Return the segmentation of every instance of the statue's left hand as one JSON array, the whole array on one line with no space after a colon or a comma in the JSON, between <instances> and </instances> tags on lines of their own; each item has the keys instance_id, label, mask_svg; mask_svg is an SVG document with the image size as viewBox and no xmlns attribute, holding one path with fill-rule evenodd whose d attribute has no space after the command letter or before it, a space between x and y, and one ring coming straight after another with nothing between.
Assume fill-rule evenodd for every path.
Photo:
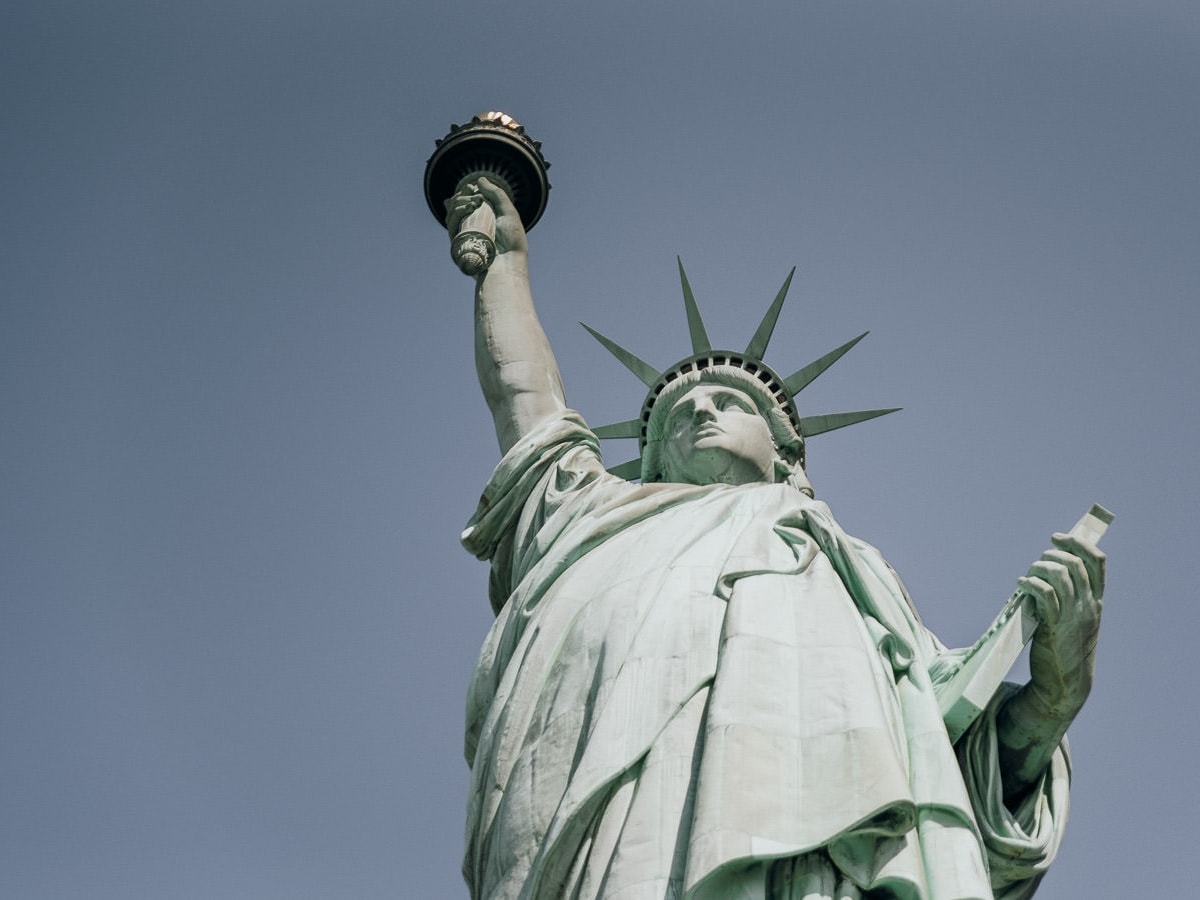
<instances>
[{"instance_id":1,"label":"statue's left hand","mask_svg":"<svg viewBox=\"0 0 1200 900\"><path fill-rule=\"evenodd\" d=\"M1091 689L1094 667L1094 655L1099 632L1105 577L1105 556L1095 545L1068 534L1054 534L1051 539L1053 544L1019 581L1021 588L1033 597L1040 624L1033 637L1030 659L1030 684L1045 711L1053 717L1068 720L1078 712Z\"/></svg>"}]
</instances>

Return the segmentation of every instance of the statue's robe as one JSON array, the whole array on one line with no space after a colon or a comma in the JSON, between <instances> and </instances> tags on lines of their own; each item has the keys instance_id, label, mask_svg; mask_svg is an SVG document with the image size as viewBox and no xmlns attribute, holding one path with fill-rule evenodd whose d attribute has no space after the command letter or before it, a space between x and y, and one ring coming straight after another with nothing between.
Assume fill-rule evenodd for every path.
<instances>
[{"instance_id":1,"label":"statue's robe","mask_svg":"<svg viewBox=\"0 0 1200 900\"><path fill-rule=\"evenodd\" d=\"M931 673L943 670L947 652L921 624L899 580L877 551L841 531L825 506L787 485L716 486L634 485L604 471L594 435L576 414L568 412L515 445L497 468L463 537L466 548L492 563L490 591L498 617L485 642L469 693L466 755L472 771L464 873L475 899L688 898L894 897L928 900L1029 897L1055 854L1066 818L1069 771L1064 747L1013 811L1003 804L992 709L952 748L938 710Z\"/></svg>"}]
</instances>

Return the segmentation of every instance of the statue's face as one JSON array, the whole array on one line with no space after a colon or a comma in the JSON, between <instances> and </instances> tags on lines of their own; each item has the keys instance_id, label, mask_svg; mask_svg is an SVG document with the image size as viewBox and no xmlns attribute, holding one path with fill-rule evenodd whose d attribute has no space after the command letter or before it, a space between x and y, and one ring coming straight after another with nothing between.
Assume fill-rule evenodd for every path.
<instances>
[{"instance_id":1,"label":"statue's face","mask_svg":"<svg viewBox=\"0 0 1200 900\"><path fill-rule=\"evenodd\" d=\"M769 427L749 395L738 389L716 384L699 384L683 395L668 411L663 446L664 462L668 481L695 484L744 484L773 481L774 463L778 456Z\"/></svg>"}]
</instances>

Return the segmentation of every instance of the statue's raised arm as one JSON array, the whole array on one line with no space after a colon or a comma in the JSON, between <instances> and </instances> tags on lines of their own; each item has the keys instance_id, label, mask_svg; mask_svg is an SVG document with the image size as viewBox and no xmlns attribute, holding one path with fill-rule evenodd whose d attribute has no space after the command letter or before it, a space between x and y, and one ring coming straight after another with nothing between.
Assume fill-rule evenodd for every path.
<instances>
[{"instance_id":1,"label":"statue's raised arm","mask_svg":"<svg viewBox=\"0 0 1200 900\"><path fill-rule=\"evenodd\" d=\"M495 241L497 254L491 265L476 276L475 301L475 350L478 379L493 417L501 452L506 452L523 436L566 407L558 366L534 308L528 273L528 243L522 221L508 194L484 177L469 183L447 201L447 227L451 236L457 234L459 223L483 204L491 205L496 217Z\"/></svg>"}]
</instances>

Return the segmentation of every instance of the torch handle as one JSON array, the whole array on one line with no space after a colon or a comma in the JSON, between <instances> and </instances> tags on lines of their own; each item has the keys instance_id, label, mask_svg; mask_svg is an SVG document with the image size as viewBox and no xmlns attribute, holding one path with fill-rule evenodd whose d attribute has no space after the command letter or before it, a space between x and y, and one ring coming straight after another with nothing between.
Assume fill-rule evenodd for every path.
<instances>
[{"instance_id":1,"label":"torch handle","mask_svg":"<svg viewBox=\"0 0 1200 900\"><path fill-rule=\"evenodd\" d=\"M464 274L473 277L488 269L496 256L495 234L496 222L494 210L485 202L463 219L452 241L451 254L456 264Z\"/></svg>"}]
</instances>

